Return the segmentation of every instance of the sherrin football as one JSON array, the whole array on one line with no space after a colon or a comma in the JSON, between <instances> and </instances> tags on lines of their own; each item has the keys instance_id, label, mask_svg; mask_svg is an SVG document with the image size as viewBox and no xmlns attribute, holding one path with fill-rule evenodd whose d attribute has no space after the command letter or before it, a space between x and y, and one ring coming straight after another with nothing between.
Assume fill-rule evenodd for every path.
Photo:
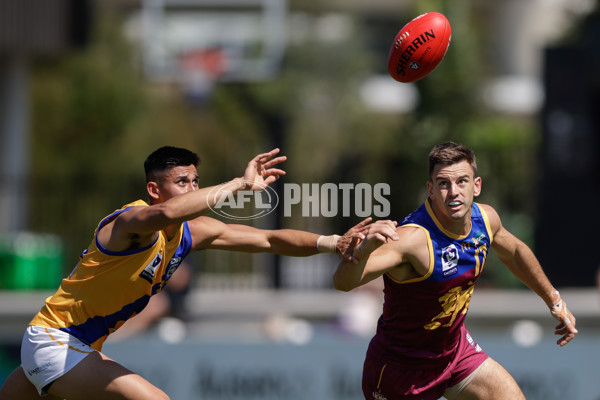
<instances>
[{"instance_id":1,"label":"sherrin football","mask_svg":"<svg viewBox=\"0 0 600 400\"><path fill-rule=\"evenodd\" d=\"M397 35L390 49L388 60L388 69L391 76L396 80L404 83L413 82L423 78L433 71L445 56L451 40L451 27L449 22L443 14L436 12L429 12L415 18L404 26Z\"/></svg>"}]
</instances>

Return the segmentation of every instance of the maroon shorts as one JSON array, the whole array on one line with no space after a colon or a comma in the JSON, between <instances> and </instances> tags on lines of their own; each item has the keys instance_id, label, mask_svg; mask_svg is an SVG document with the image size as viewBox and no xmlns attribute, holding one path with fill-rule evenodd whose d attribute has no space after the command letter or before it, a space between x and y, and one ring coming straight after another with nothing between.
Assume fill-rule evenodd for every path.
<instances>
[{"instance_id":1,"label":"maroon shorts","mask_svg":"<svg viewBox=\"0 0 600 400\"><path fill-rule=\"evenodd\" d=\"M368 353L364 365L362 386L365 399L370 400L395 400L399 399L426 400L437 400L442 396L446 389L459 383L469 375L489 357L472 338L463 325L457 350L452 360L446 365L442 367L429 365L426 359L421 365L412 361L410 366L371 357Z\"/></svg>"}]
</instances>

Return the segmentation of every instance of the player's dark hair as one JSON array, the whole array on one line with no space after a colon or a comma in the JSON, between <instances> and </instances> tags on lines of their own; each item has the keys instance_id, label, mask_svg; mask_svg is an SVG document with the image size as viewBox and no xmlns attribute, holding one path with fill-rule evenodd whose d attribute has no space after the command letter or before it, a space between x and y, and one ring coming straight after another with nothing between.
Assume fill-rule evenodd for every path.
<instances>
[{"instance_id":1,"label":"player's dark hair","mask_svg":"<svg viewBox=\"0 0 600 400\"><path fill-rule=\"evenodd\" d=\"M428 159L429 163L428 168L429 179L431 180L434 169L439 163L444 166L448 166L460 162L464 160L468 161L472 168L474 173L474 177L478 176L476 160L476 157L473 151L465 146L449 141L436 146L430 151Z\"/></svg>"},{"instance_id":2,"label":"player's dark hair","mask_svg":"<svg viewBox=\"0 0 600 400\"><path fill-rule=\"evenodd\" d=\"M157 175L165 171L178 166L187 166L192 165L197 166L200 161L199 155L187 149L168 146L164 146L151 153L144 162L144 168L147 182L159 180Z\"/></svg>"}]
</instances>

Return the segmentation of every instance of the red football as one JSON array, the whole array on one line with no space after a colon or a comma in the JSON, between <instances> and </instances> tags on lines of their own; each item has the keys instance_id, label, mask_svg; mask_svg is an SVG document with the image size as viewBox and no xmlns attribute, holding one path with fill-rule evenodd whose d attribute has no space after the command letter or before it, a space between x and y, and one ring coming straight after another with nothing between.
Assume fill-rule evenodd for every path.
<instances>
[{"instance_id":1,"label":"red football","mask_svg":"<svg viewBox=\"0 0 600 400\"><path fill-rule=\"evenodd\" d=\"M418 16L403 27L397 35L391 48L388 59L388 69L391 76L397 81L406 83L416 81L425 77L439 64L445 55L451 40L451 27L446 17L439 12L430 12Z\"/></svg>"}]
</instances>

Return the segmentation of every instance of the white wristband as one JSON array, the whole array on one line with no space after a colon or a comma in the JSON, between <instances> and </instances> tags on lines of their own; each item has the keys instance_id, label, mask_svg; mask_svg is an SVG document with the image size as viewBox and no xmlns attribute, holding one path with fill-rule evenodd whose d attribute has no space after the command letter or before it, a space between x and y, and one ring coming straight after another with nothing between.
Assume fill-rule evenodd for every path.
<instances>
[{"instance_id":1,"label":"white wristband","mask_svg":"<svg viewBox=\"0 0 600 400\"><path fill-rule=\"evenodd\" d=\"M316 244L317 250L321 253L336 253L336 248L337 242L340 237L339 235L335 235L325 236L321 235L318 239Z\"/></svg>"}]
</instances>

